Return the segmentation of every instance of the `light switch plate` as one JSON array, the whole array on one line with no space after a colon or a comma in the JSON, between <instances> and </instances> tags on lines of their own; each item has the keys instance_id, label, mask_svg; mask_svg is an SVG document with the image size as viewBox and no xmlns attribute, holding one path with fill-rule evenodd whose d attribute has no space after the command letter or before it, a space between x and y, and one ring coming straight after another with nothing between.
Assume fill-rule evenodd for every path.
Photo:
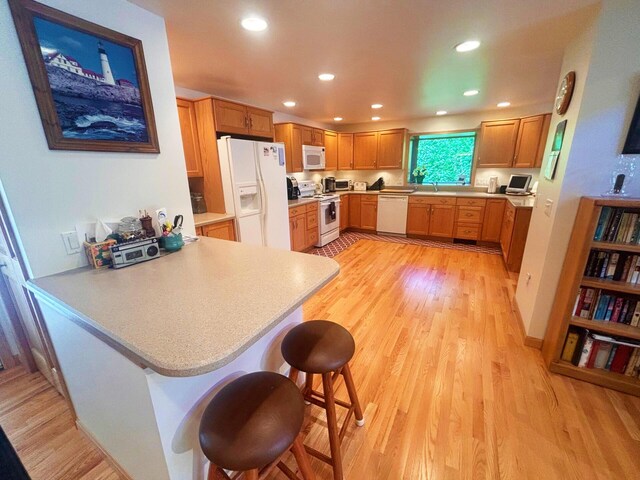
<instances>
[{"instance_id":1,"label":"light switch plate","mask_svg":"<svg viewBox=\"0 0 640 480\"><path fill-rule=\"evenodd\" d=\"M66 232L61 233L66 252L69 255L80 253L82 249L81 245L80 245L76 231L72 231Z\"/></svg>"},{"instance_id":2,"label":"light switch plate","mask_svg":"<svg viewBox=\"0 0 640 480\"><path fill-rule=\"evenodd\" d=\"M550 217L551 215L552 210L554 201L550 199L546 199L544 207L544 212L546 216Z\"/></svg>"}]
</instances>

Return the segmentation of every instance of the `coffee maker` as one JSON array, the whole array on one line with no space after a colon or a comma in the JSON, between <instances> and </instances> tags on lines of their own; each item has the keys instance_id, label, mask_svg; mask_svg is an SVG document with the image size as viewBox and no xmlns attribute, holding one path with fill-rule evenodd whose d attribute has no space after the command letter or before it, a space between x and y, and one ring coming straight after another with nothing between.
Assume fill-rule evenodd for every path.
<instances>
[{"instance_id":1,"label":"coffee maker","mask_svg":"<svg viewBox=\"0 0 640 480\"><path fill-rule=\"evenodd\" d=\"M323 180L323 189L325 193L330 192L336 192L335 177L325 177Z\"/></svg>"},{"instance_id":2,"label":"coffee maker","mask_svg":"<svg viewBox=\"0 0 640 480\"><path fill-rule=\"evenodd\" d=\"M299 198L300 192L298 185L297 179L293 176L287 176L287 194L288 200L294 200Z\"/></svg>"}]
</instances>

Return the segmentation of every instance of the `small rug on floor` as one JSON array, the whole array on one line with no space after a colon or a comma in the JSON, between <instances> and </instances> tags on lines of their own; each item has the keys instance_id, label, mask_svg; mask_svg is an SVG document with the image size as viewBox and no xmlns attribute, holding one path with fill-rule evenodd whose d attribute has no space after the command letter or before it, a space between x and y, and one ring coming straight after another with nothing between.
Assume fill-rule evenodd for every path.
<instances>
[{"instance_id":1,"label":"small rug on floor","mask_svg":"<svg viewBox=\"0 0 640 480\"><path fill-rule=\"evenodd\" d=\"M5 480L30 480L29 476L13 447L2 428L0 426L0 479Z\"/></svg>"},{"instance_id":2,"label":"small rug on floor","mask_svg":"<svg viewBox=\"0 0 640 480\"><path fill-rule=\"evenodd\" d=\"M364 239L386 242L395 243L416 245L437 248L441 248L489 254L497 255L501 255L501 251L499 247L485 246L461 243L456 243L433 240L429 240L383 235L370 234L357 232L347 232L342 234L339 238L322 247L313 249L309 253L331 258L345 250L358 241Z\"/></svg>"}]
</instances>

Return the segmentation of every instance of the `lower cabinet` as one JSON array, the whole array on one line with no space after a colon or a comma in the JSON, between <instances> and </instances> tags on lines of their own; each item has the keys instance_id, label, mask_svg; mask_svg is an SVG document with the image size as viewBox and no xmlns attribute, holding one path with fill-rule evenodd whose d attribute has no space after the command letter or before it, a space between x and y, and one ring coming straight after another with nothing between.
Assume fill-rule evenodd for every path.
<instances>
[{"instance_id":1,"label":"lower cabinet","mask_svg":"<svg viewBox=\"0 0 640 480\"><path fill-rule=\"evenodd\" d=\"M355 194L350 196L349 203L349 227L354 228L360 228L361 210L361 194Z\"/></svg>"},{"instance_id":2,"label":"lower cabinet","mask_svg":"<svg viewBox=\"0 0 640 480\"><path fill-rule=\"evenodd\" d=\"M349 227L349 209L350 195L340 195L340 231L342 231Z\"/></svg>"},{"instance_id":3,"label":"lower cabinet","mask_svg":"<svg viewBox=\"0 0 640 480\"><path fill-rule=\"evenodd\" d=\"M439 237L452 238L454 233L455 219L455 199L453 199L451 204L437 204L431 205L429 228L429 235Z\"/></svg>"},{"instance_id":4,"label":"lower cabinet","mask_svg":"<svg viewBox=\"0 0 640 480\"><path fill-rule=\"evenodd\" d=\"M525 245L532 213L531 209L516 208L508 202L505 209L500 240L503 256L507 270L519 273L523 257Z\"/></svg>"},{"instance_id":5,"label":"lower cabinet","mask_svg":"<svg viewBox=\"0 0 640 480\"><path fill-rule=\"evenodd\" d=\"M289 208L289 217L290 237L291 249L294 251L304 251L313 246L317 243L319 238L318 223L318 202L314 202L309 204Z\"/></svg>"},{"instance_id":6,"label":"lower cabinet","mask_svg":"<svg viewBox=\"0 0 640 480\"><path fill-rule=\"evenodd\" d=\"M407 235L414 235L427 236L429 233L430 218L431 210L431 205L425 202L426 199L422 198L412 197L410 196L408 201L407 218L407 228L406 226Z\"/></svg>"},{"instance_id":7,"label":"lower cabinet","mask_svg":"<svg viewBox=\"0 0 640 480\"><path fill-rule=\"evenodd\" d=\"M360 202L360 229L364 230L373 231L377 231L377 219L378 197L377 195L362 195Z\"/></svg>"},{"instance_id":8,"label":"lower cabinet","mask_svg":"<svg viewBox=\"0 0 640 480\"><path fill-rule=\"evenodd\" d=\"M493 242L497 243L500 242L506 200L500 199L489 199L486 203L484 219L481 236L481 240L487 242Z\"/></svg>"},{"instance_id":9,"label":"lower cabinet","mask_svg":"<svg viewBox=\"0 0 640 480\"><path fill-rule=\"evenodd\" d=\"M200 235L219 239L232 241L236 241L235 226L234 220L229 220L221 222L207 225L200 227L201 231ZM198 234L198 230L196 228L196 234Z\"/></svg>"}]
</instances>

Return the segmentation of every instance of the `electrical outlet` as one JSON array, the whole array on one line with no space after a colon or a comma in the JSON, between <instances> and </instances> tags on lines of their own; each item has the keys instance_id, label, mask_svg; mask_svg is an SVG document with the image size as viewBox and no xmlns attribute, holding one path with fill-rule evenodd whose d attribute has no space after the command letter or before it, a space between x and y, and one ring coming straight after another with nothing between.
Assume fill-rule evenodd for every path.
<instances>
[{"instance_id":1,"label":"electrical outlet","mask_svg":"<svg viewBox=\"0 0 640 480\"><path fill-rule=\"evenodd\" d=\"M66 232L61 233L61 234L67 255L71 255L76 254L81 252L81 246L78 240L78 237L76 231L72 231Z\"/></svg>"}]
</instances>

